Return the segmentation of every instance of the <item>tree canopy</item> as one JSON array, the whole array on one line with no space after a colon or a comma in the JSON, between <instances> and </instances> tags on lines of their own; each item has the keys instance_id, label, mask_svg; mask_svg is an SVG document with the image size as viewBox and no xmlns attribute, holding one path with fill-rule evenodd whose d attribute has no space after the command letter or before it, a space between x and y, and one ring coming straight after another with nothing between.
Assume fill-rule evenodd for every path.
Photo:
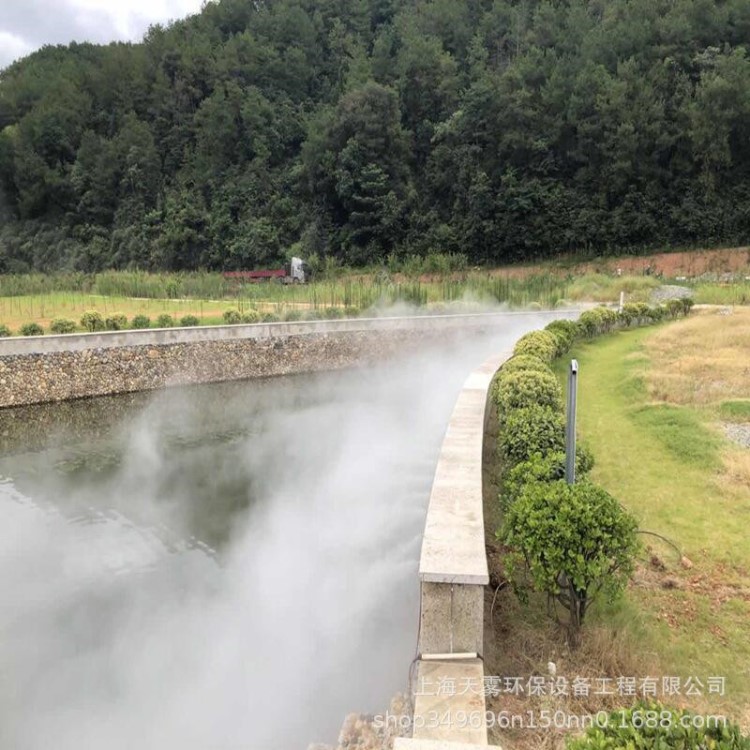
<instances>
[{"instance_id":1,"label":"tree canopy","mask_svg":"<svg viewBox=\"0 0 750 750\"><path fill-rule=\"evenodd\" d=\"M664 246L747 242L750 225L750 10L747 0L220 0L207 3L202 12L166 27L153 26L140 44L48 46L0 71L0 272L137 267L157 269L236 269L278 263L288 254L330 256L351 264L375 264L390 256L460 251L474 263L494 264L577 252L608 253Z\"/></svg>"}]
</instances>

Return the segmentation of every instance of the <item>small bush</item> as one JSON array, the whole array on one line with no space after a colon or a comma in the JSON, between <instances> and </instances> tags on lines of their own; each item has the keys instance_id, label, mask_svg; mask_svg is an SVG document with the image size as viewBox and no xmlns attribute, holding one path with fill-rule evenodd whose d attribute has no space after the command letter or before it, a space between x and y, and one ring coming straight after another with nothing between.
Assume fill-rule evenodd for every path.
<instances>
[{"instance_id":1,"label":"small bush","mask_svg":"<svg viewBox=\"0 0 750 750\"><path fill-rule=\"evenodd\" d=\"M11 330L6 325L2 324L0 324L0 338L10 337L11 335Z\"/></svg>"},{"instance_id":2,"label":"small bush","mask_svg":"<svg viewBox=\"0 0 750 750\"><path fill-rule=\"evenodd\" d=\"M261 317L260 313L256 310L249 310L244 312L241 317L242 323L249 324L255 324L261 321Z\"/></svg>"},{"instance_id":3,"label":"small bush","mask_svg":"<svg viewBox=\"0 0 750 750\"><path fill-rule=\"evenodd\" d=\"M138 330L146 329L150 328L151 322L150 317L143 315L137 315L132 319L131 324L131 328Z\"/></svg>"},{"instance_id":4,"label":"small bush","mask_svg":"<svg viewBox=\"0 0 750 750\"><path fill-rule=\"evenodd\" d=\"M526 485L532 482L552 482L564 479L566 470L566 456L564 452L555 451L544 456L540 454L535 454L527 461L522 462L514 466L507 471L503 479L500 499L502 508L506 510L521 494ZM594 457L586 445L578 444L576 451L576 480L580 481L594 467Z\"/></svg>"},{"instance_id":5,"label":"small bush","mask_svg":"<svg viewBox=\"0 0 750 750\"><path fill-rule=\"evenodd\" d=\"M105 324L103 317L98 311L87 311L82 316L80 322L83 329L89 332L95 332L104 330Z\"/></svg>"},{"instance_id":6,"label":"small bush","mask_svg":"<svg viewBox=\"0 0 750 750\"><path fill-rule=\"evenodd\" d=\"M506 464L514 465L528 460L535 454L545 455L556 452L565 452L565 421L562 413L547 406L530 406L509 412L506 417L498 439L500 454Z\"/></svg>"},{"instance_id":7,"label":"small bush","mask_svg":"<svg viewBox=\"0 0 750 750\"><path fill-rule=\"evenodd\" d=\"M521 371L536 371L540 372L551 373L552 371L548 364L537 357L530 355L515 355L502 365L501 372L503 375Z\"/></svg>"},{"instance_id":8,"label":"small bush","mask_svg":"<svg viewBox=\"0 0 750 750\"><path fill-rule=\"evenodd\" d=\"M559 344L554 335L547 331L534 331L520 338L514 349L514 354L525 354L535 356L546 362L550 362L555 358Z\"/></svg>"},{"instance_id":9,"label":"small bush","mask_svg":"<svg viewBox=\"0 0 750 750\"><path fill-rule=\"evenodd\" d=\"M50 331L55 334L69 334L75 332L77 327L74 321L67 319L58 318L58 319L53 320L50 326Z\"/></svg>"},{"instance_id":10,"label":"small bush","mask_svg":"<svg viewBox=\"0 0 750 750\"><path fill-rule=\"evenodd\" d=\"M196 327L200 325L200 321L198 317L194 315L189 315L181 317L179 323L181 327Z\"/></svg>"},{"instance_id":11,"label":"small bush","mask_svg":"<svg viewBox=\"0 0 750 750\"><path fill-rule=\"evenodd\" d=\"M24 324L20 329L20 334L23 336L40 336L44 334L44 329L38 324L34 322Z\"/></svg>"},{"instance_id":12,"label":"small bush","mask_svg":"<svg viewBox=\"0 0 750 750\"><path fill-rule=\"evenodd\" d=\"M276 314L268 312L261 315L261 321L265 323L275 323L279 322L279 318Z\"/></svg>"},{"instance_id":13,"label":"small bush","mask_svg":"<svg viewBox=\"0 0 750 750\"><path fill-rule=\"evenodd\" d=\"M583 334L587 338L592 338L602 331L603 321L599 308L588 310L580 315L578 322Z\"/></svg>"},{"instance_id":14,"label":"small bush","mask_svg":"<svg viewBox=\"0 0 750 750\"><path fill-rule=\"evenodd\" d=\"M360 313L359 308L352 306L346 306L344 309L344 316L347 318L355 318L359 317Z\"/></svg>"},{"instance_id":15,"label":"small bush","mask_svg":"<svg viewBox=\"0 0 750 750\"><path fill-rule=\"evenodd\" d=\"M590 727L584 736L577 738L569 738L566 742L566 750L616 750L620 748L637 748L641 750L689 750L701 748L712 748L716 750L750 750L750 737L743 735L739 726L732 724L713 726L706 722L697 722L684 718L692 716L688 711L664 706L658 703L641 701L633 707L612 712L605 726ZM699 723L705 724L702 728L694 728Z\"/></svg>"},{"instance_id":16,"label":"small bush","mask_svg":"<svg viewBox=\"0 0 750 750\"><path fill-rule=\"evenodd\" d=\"M494 392L495 401L499 408L501 420L512 410L535 406L549 407L562 412L562 389L556 377L551 371L527 370L519 370L514 372L501 372L496 381Z\"/></svg>"},{"instance_id":17,"label":"small bush","mask_svg":"<svg viewBox=\"0 0 750 750\"><path fill-rule=\"evenodd\" d=\"M344 312L341 308L337 307L332 307L324 309L324 317L327 319L340 319L344 317Z\"/></svg>"},{"instance_id":18,"label":"small bush","mask_svg":"<svg viewBox=\"0 0 750 750\"><path fill-rule=\"evenodd\" d=\"M229 325L242 324L242 316L239 310L233 309L229 309L224 312L222 317L225 323Z\"/></svg>"},{"instance_id":19,"label":"small bush","mask_svg":"<svg viewBox=\"0 0 750 750\"><path fill-rule=\"evenodd\" d=\"M547 325L545 330L554 335L558 340L558 348L557 355L559 356L567 352L573 344L575 340L580 334L580 328L575 322L568 320L556 320Z\"/></svg>"},{"instance_id":20,"label":"small bush","mask_svg":"<svg viewBox=\"0 0 750 750\"><path fill-rule=\"evenodd\" d=\"M128 327L128 320L126 316L122 314L115 313L105 319L105 328L110 331L115 331L126 330Z\"/></svg>"},{"instance_id":21,"label":"small bush","mask_svg":"<svg viewBox=\"0 0 750 750\"><path fill-rule=\"evenodd\" d=\"M290 322L299 321L302 317L302 312L297 309L291 309L286 311L284 315L284 320Z\"/></svg>"},{"instance_id":22,"label":"small bush","mask_svg":"<svg viewBox=\"0 0 750 750\"><path fill-rule=\"evenodd\" d=\"M506 571L522 599L526 597L521 570L527 570L535 590L557 598L569 611L569 624L575 632L580 628L593 598L601 592L611 602L623 591L634 569L634 562L638 548L636 519L603 489L585 480L574 485L567 485L564 481L527 483L516 501L509 506L500 536L511 552L506 558Z\"/></svg>"},{"instance_id":23,"label":"small bush","mask_svg":"<svg viewBox=\"0 0 750 750\"><path fill-rule=\"evenodd\" d=\"M694 299L690 297L683 297L680 301L682 305L682 310L684 315L688 315L691 311L695 304Z\"/></svg>"},{"instance_id":24,"label":"small bush","mask_svg":"<svg viewBox=\"0 0 750 750\"><path fill-rule=\"evenodd\" d=\"M620 317L623 322L626 326L630 326L634 322L639 321L639 308L637 304L633 303L626 303L623 307Z\"/></svg>"},{"instance_id":25,"label":"small bush","mask_svg":"<svg viewBox=\"0 0 750 750\"><path fill-rule=\"evenodd\" d=\"M161 314L157 319L156 324L157 328L170 328L174 326L174 319L171 315L167 314Z\"/></svg>"}]
</instances>

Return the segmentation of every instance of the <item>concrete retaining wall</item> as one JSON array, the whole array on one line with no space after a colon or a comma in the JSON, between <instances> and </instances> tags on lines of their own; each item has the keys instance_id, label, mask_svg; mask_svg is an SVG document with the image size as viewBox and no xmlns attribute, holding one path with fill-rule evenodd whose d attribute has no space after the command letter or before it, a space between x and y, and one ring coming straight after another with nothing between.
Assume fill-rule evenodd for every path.
<instances>
[{"instance_id":1,"label":"concrete retaining wall","mask_svg":"<svg viewBox=\"0 0 750 750\"><path fill-rule=\"evenodd\" d=\"M0 339L0 408L94 396L150 390L175 385L205 383L337 369L381 359L427 338L461 334L468 329L490 330L507 324L512 313L377 319L207 327Z\"/></svg>"},{"instance_id":2,"label":"concrete retaining wall","mask_svg":"<svg viewBox=\"0 0 750 750\"><path fill-rule=\"evenodd\" d=\"M414 738L397 742L398 750L445 750L486 746L488 742L485 713L484 674L482 661L484 624L484 588L489 582L483 514L482 469L483 440L488 413L489 389L495 373L512 353L508 352L493 357L469 376L454 408L440 453L426 518L419 572L421 587L421 610L415 704ZM452 694L441 694L440 685L469 686Z\"/></svg>"}]
</instances>

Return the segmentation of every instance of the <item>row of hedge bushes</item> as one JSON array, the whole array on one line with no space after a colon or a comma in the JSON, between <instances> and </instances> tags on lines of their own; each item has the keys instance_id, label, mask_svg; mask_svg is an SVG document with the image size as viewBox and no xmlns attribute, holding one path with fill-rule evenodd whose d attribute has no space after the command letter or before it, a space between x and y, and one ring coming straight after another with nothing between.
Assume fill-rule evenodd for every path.
<instances>
[{"instance_id":1,"label":"row of hedge bushes","mask_svg":"<svg viewBox=\"0 0 750 750\"><path fill-rule=\"evenodd\" d=\"M152 319L145 315L137 315L129 321L125 315L115 313L104 316L97 311L90 311L83 314L79 322L62 318L54 319L48 328L51 334L65 334L74 333L80 330L92 332L149 329L152 325ZM253 309L241 311L236 309L226 310L223 314L223 322L228 325L301 321L302 320L339 319L357 317L360 311L355 308L339 308L333 307L318 311L308 311L304 313L296 309L288 310L281 316L271 313L262 313ZM202 324L200 319L194 315L186 315L177 320L171 314L161 314L155 321L155 328L186 327L195 327ZM44 328L37 323L26 323L18 331L21 336L39 336L45 333ZM8 326L0 324L0 338L9 337L13 334Z\"/></svg>"},{"instance_id":2,"label":"row of hedge bushes","mask_svg":"<svg viewBox=\"0 0 750 750\"><path fill-rule=\"evenodd\" d=\"M550 365L576 343L619 328L629 328L689 314L693 300L672 300L663 306L626 305L621 313L602 307L584 312L576 322L563 320L550 323L545 330L529 333L516 344L513 357L502 367L493 384L492 394L499 420L498 450L502 476L500 500L504 520L498 536L506 548L505 571L518 596L525 601L532 589L547 595L553 601L562 603L568 613L568 622L577 637L589 606L597 595L613 598L623 591L633 570L637 549L637 521L609 493L586 478L593 465L593 455L581 445L576 452L577 483L571 486L565 482L565 418L562 389ZM603 722L590 728L584 736L567 740L567 750L613 750L624 747L648 750L711 748L718 750L750 750L750 741L736 725L690 724L690 713L653 703L640 703L633 707L616 711Z\"/></svg>"},{"instance_id":3,"label":"row of hedge bushes","mask_svg":"<svg viewBox=\"0 0 750 750\"><path fill-rule=\"evenodd\" d=\"M610 494L587 478L594 461L588 448L579 444L576 457L577 483L569 486L565 480L565 414L562 388L550 365L554 360L568 352L575 342L620 329L643 325L688 314L693 300L684 299L653 307L643 304L628 304L619 312L602 306L583 313L577 321L561 320L550 323L545 329L527 334L517 342L513 356L501 369L493 384L492 394L499 420L498 452L503 476L500 499L504 522L497 534L507 549L505 560L506 573L520 599L525 600L532 589L563 605L575 638L594 599L601 594L613 599L624 589L633 570L637 547L637 522Z\"/></svg>"}]
</instances>

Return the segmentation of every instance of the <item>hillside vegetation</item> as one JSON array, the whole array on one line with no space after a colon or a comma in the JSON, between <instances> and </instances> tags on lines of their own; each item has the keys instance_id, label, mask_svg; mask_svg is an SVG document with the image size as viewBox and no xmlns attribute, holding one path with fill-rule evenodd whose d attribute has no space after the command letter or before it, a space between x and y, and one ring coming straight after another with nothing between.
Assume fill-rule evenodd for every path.
<instances>
[{"instance_id":1,"label":"hillside vegetation","mask_svg":"<svg viewBox=\"0 0 750 750\"><path fill-rule=\"evenodd\" d=\"M429 252L464 253L471 263L497 264L576 251L614 252L655 246L734 243L748 237L750 182L750 5L740 0L221 0L207 3L201 14L149 31L142 44L49 46L0 72L0 273L61 269L88 271L128 267L172 270L241 268L278 263L290 252L360 265Z\"/></svg>"}]
</instances>

